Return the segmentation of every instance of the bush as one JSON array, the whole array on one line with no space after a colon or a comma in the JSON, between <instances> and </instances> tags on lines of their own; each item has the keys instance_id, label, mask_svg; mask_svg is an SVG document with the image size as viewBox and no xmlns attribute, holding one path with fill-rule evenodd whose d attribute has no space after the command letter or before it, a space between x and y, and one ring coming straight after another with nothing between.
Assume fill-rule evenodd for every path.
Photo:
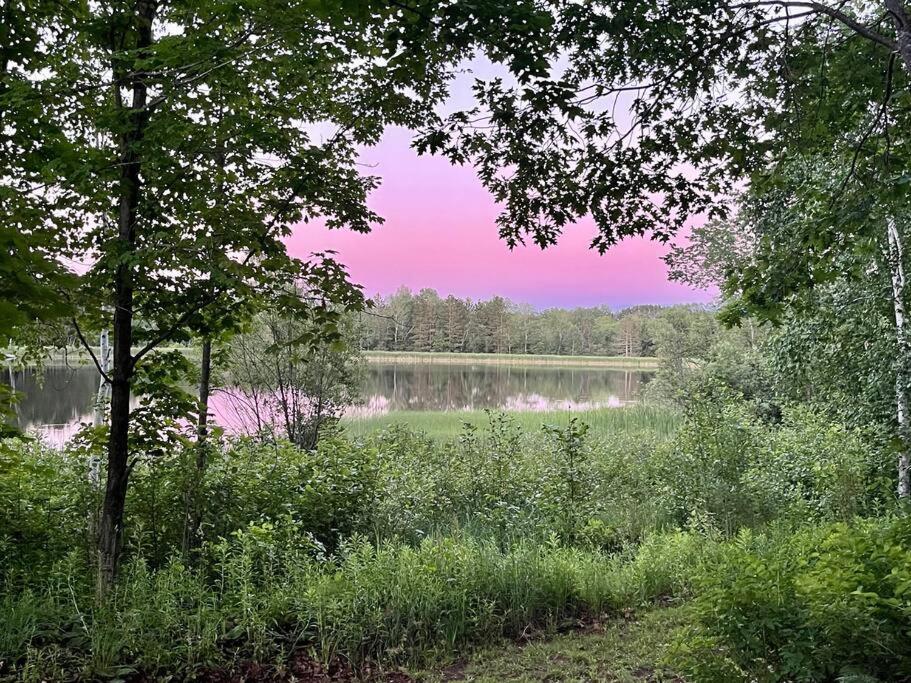
<instances>
[{"instance_id":1,"label":"bush","mask_svg":"<svg viewBox=\"0 0 911 683\"><path fill-rule=\"evenodd\" d=\"M907 644L911 607L911 519L859 521L851 525L838 523L793 534L779 533L762 534L742 533L696 581L698 628L679 644L693 675L706 680L730 680L731 671L745 672L761 680L823 681L842 676L870 676L885 680L906 680L911 674L911 651Z\"/></svg>"},{"instance_id":2,"label":"bush","mask_svg":"<svg viewBox=\"0 0 911 683\"><path fill-rule=\"evenodd\" d=\"M287 442L265 443L244 439L212 444L207 455L207 467L204 477L191 488L188 478L198 477L195 468L196 449L191 445L174 457L143 461L135 468L126 524L129 549L157 566L166 561L170 553L181 547L186 491L193 487L202 500L201 540L225 538L252 523L274 522L289 517L301 528L329 548L335 547L342 538L365 528L365 516L376 500L378 485L378 464L375 450L334 437L322 441L314 451L302 450Z\"/></svg>"},{"instance_id":3,"label":"bush","mask_svg":"<svg viewBox=\"0 0 911 683\"><path fill-rule=\"evenodd\" d=\"M88 549L87 525L92 507L87 460L48 448L35 441L8 439L0 441L0 582L18 582L27 578L41 578L42 570L73 549Z\"/></svg>"},{"instance_id":4,"label":"bush","mask_svg":"<svg viewBox=\"0 0 911 683\"><path fill-rule=\"evenodd\" d=\"M743 478L744 486L760 517L767 520L784 518L806 521L847 521L859 515L881 513L892 497L891 457L871 445L878 443L887 443L888 439L871 431L844 427L807 408L789 407L783 412L781 424L768 432Z\"/></svg>"},{"instance_id":5,"label":"bush","mask_svg":"<svg viewBox=\"0 0 911 683\"><path fill-rule=\"evenodd\" d=\"M757 522L754 507L745 490L743 475L754 460L764 433L747 403L726 389L715 387L708 392L694 396L685 413L684 423L666 453L660 493L674 522L686 527L695 521L706 522L730 535L739 528Z\"/></svg>"},{"instance_id":6,"label":"bush","mask_svg":"<svg viewBox=\"0 0 911 683\"><path fill-rule=\"evenodd\" d=\"M210 439L206 475L195 484L195 447L137 460L127 503L125 565L111 598L99 607L93 595L89 513L98 502L86 475L91 440L63 453L12 440L0 458L3 582L0 586L0 661L17 677L36 679L123 677L135 670L150 675L196 675L207 666L230 667L240 659L286 660L290 649L304 645L325 660L405 662L456 651L474 643L654 602L695 596L696 625L677 647L695 680L788 679L819 680L860 670L884 677L910 675L900 637L907 634L908 530L904 521L832 523L888 509L891 492L881 452L870 447L870 434L840 426L811 411L786 407L776 425L764 423L751 404L727 389L708 389L693 400L676 435L601 430L593 437L577 420L529 433L508 416L490 414L485 429L467 424L459 438L443 443L398 426L355 442L335 434L308 452L285 442ZM200 538L192 553L181 550L188 489L201 495Z\"/></svg>"},{"instance_id":7,"label":"bush","mask_svg":"<svg viewBox=\"0 0 911 683\"><path fill-rule=\"evenodd\" d=\"M784 519L801 523L810 523L852 519L855 515L882 512L890 507L892 485L888 455L870 444L886 442L881 435L831 422L829 418L804 407L784 406L779 424L766 425L756 415L753 405L725 388L709 387L704 393L695 395L687 408L683 425L671 443L665 447L664 466L658 473L660 496L672 524L707 526L733 536L738 530Z\"/></svg>"},{"instance_id":8,"label":"bush","mask_svg":"<svg viewBox=\"0 0 911 683\"><path fill-rule=\"evenodd\" d=\"M390 427L364 442L377 451L381 466L381 492L370 516L375 536L416 542L432 534L469 533L477 537L489 537L502 544L534 539L543 542L556 533L564 542L615 550L657 528L657 504L652 461L658 439L645 433L606 435L596 440L590 438L583 423L576 421L562 427L547 427L542 431L522 433L511 417L492 413L486 430L467 423L458 439L442 443L398 425Z\"/></svg>"}]
</instances>

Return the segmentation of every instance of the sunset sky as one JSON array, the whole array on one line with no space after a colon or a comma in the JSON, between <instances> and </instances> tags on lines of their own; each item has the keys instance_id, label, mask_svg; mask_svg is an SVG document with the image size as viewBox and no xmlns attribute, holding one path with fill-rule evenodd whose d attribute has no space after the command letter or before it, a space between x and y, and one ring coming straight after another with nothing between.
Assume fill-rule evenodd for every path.
<instances>
[{"instance_id":1,"label":"sunset sky","mask_svg":"<svg viewBox=\"0 0 911 683\"><path fill-rule=\"evenodd\" d=\"M709 302L714 295L667 281L665 264L659 258L667 250L663 245L644 239L626 240L602 256L586 248L596 229L588 221L569 228L558 246L542 251L533 245L511 251L497 236L497 207L469 167L453 167L444 158L419 157L410 149L407 131L390 130L380 145L364 153L364 162L377 165L370 171L383 178L382 186L372 195L371 206L387 221L369 234L327 230L312 224L298 226L288 243L292 254L303 257L317 250L334 249L369 295L390 293L403 284L415 290L430 286L444 295L451 293L461 297L484 298L497 294L541 308L556 306L608 305L615 308L641 303Z\"/></svg>"},{"instance_id":2,"label":"sunset sky","mask_svg":"<svg viewBox=\"0 0 911 683\"><path fill-rule=\"evenodd\" d=\"M497 236L497 207L470 167L455 167L442 157L419 157L410 147L410 134L402 129L389 129L379 146L363 151L364 171L382 177L382 185L372 196L370 206L387 221L367 235L343 231L329 231L313 224L298 226L288 243L293 255L303 257L314 251L337 250L339 260L348 266L354 280L362 284L369 295L390 293L403 284L414 290L430 286L440 293L479 299L498 294L536 307L606 305L616 308L643 303L663 304L711 301L713 294L668 282L665 265L660 259L668 247L645 239L626 240L602 256L587 248L596 228L588 220L569 228L557 246L544 251L533 245L511 251ZM450 105L459 108L470 106L470 71L455 81ZM491 76L498 70L490 64L468 64L476 75Z\"/></svg>"}]
</instances>

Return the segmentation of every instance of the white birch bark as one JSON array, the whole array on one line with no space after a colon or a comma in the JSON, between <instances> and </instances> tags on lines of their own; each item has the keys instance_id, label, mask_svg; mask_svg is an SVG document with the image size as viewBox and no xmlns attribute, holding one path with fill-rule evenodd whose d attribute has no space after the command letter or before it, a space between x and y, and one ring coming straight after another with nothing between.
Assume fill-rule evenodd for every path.
<instances>
[{"instance_id":1,"label":"white birch bark","mask_svg":"<svg viewBox=\"0 0 911 683\"><path fill-rule=\"evenodd\" d=\"M908 378L909 348L906 324L906 315L904 297L905 281L902 238L894 217L887 218L887 227L896 339L899 356L895 382L896 402L896 417L902 445L898 458L898 484L897 491L899 499L908 499L911 495L911 457L908 450L908 439L911 434L909 423Z\"/></svg>"},{"instance_id":2,"label":"white birch bark","mask_svg":"<svg viewBox=\"0 0 911 683\"><path fill-rule=\"evenodd\" d=\"M95 402L93 421L94 426L101 426L104 421L105 406L109 400L110 386L104 375L100 374L98 390ZM110 369L111 347L109 341L109 334L107 330L103 330L100 335L100 346L99 361L103 372L107 374ZM93 488L98 488L100 484L100 471L101 459L97 456L91 456L89 463L89 480Z\"/></svg>"}]
</instances>

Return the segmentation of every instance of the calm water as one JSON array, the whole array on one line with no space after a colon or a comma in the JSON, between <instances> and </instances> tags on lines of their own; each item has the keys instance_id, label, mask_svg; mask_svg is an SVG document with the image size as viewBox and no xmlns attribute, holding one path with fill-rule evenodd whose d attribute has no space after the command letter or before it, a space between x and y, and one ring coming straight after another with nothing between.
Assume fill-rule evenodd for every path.
<instances>
[{"instance_id":1,"label":"calm water","mask_svg":"<svg viewBox=\"0 0 911 683\"><path fill-rule=\"evenodd\" d=\"M651 374L646 372L574 367L437 364L369 364L363 388L363 402L348 409L351 417L376 415L392 411L450 411L488 408L521 411L534 411L568 409L579 410L602 407L616 407L636 400ZM80 423L92 421L95 392L98 387L98 375L92 366L73 367L48 367L42 374L29 370L11 373L7 378L24 397L16 407L16 421L22 429L43 434L50 443L62 443L76 432ZM213 396L213 411L217 419L227 426L231 425L230 402Z\"/></svg>"}]
</instances>

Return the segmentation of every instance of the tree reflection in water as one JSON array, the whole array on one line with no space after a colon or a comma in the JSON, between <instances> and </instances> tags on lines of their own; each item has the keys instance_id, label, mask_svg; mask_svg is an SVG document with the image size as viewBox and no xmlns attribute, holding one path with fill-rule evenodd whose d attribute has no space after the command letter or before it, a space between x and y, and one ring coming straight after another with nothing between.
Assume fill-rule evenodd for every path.
<instances>
[{"instance_id":1,"label":"tree reflection in water","mask_svg":"<svg viewBox=\"0 0 911 683\"><path fill-rule=\"evenodd\" d=\"M447 411L491 408L516 411L533 411L613 407L636 401L653 373L597 368L538 366L441 364L390 364L368 364L360 405L350 407L348 414L354 417L375 415L393 411ZM12 372L10 378L22 397L15 410L15 421L21 429L42 435L51 444L60 445L72 436L82 422L91 422L98 385L97 371L91 366L49 366L42 372L30 370ZM232 418L229 401L219 400L217 392L211 404L215 419L230 430Z\"/></svg>"}]
</instances>

